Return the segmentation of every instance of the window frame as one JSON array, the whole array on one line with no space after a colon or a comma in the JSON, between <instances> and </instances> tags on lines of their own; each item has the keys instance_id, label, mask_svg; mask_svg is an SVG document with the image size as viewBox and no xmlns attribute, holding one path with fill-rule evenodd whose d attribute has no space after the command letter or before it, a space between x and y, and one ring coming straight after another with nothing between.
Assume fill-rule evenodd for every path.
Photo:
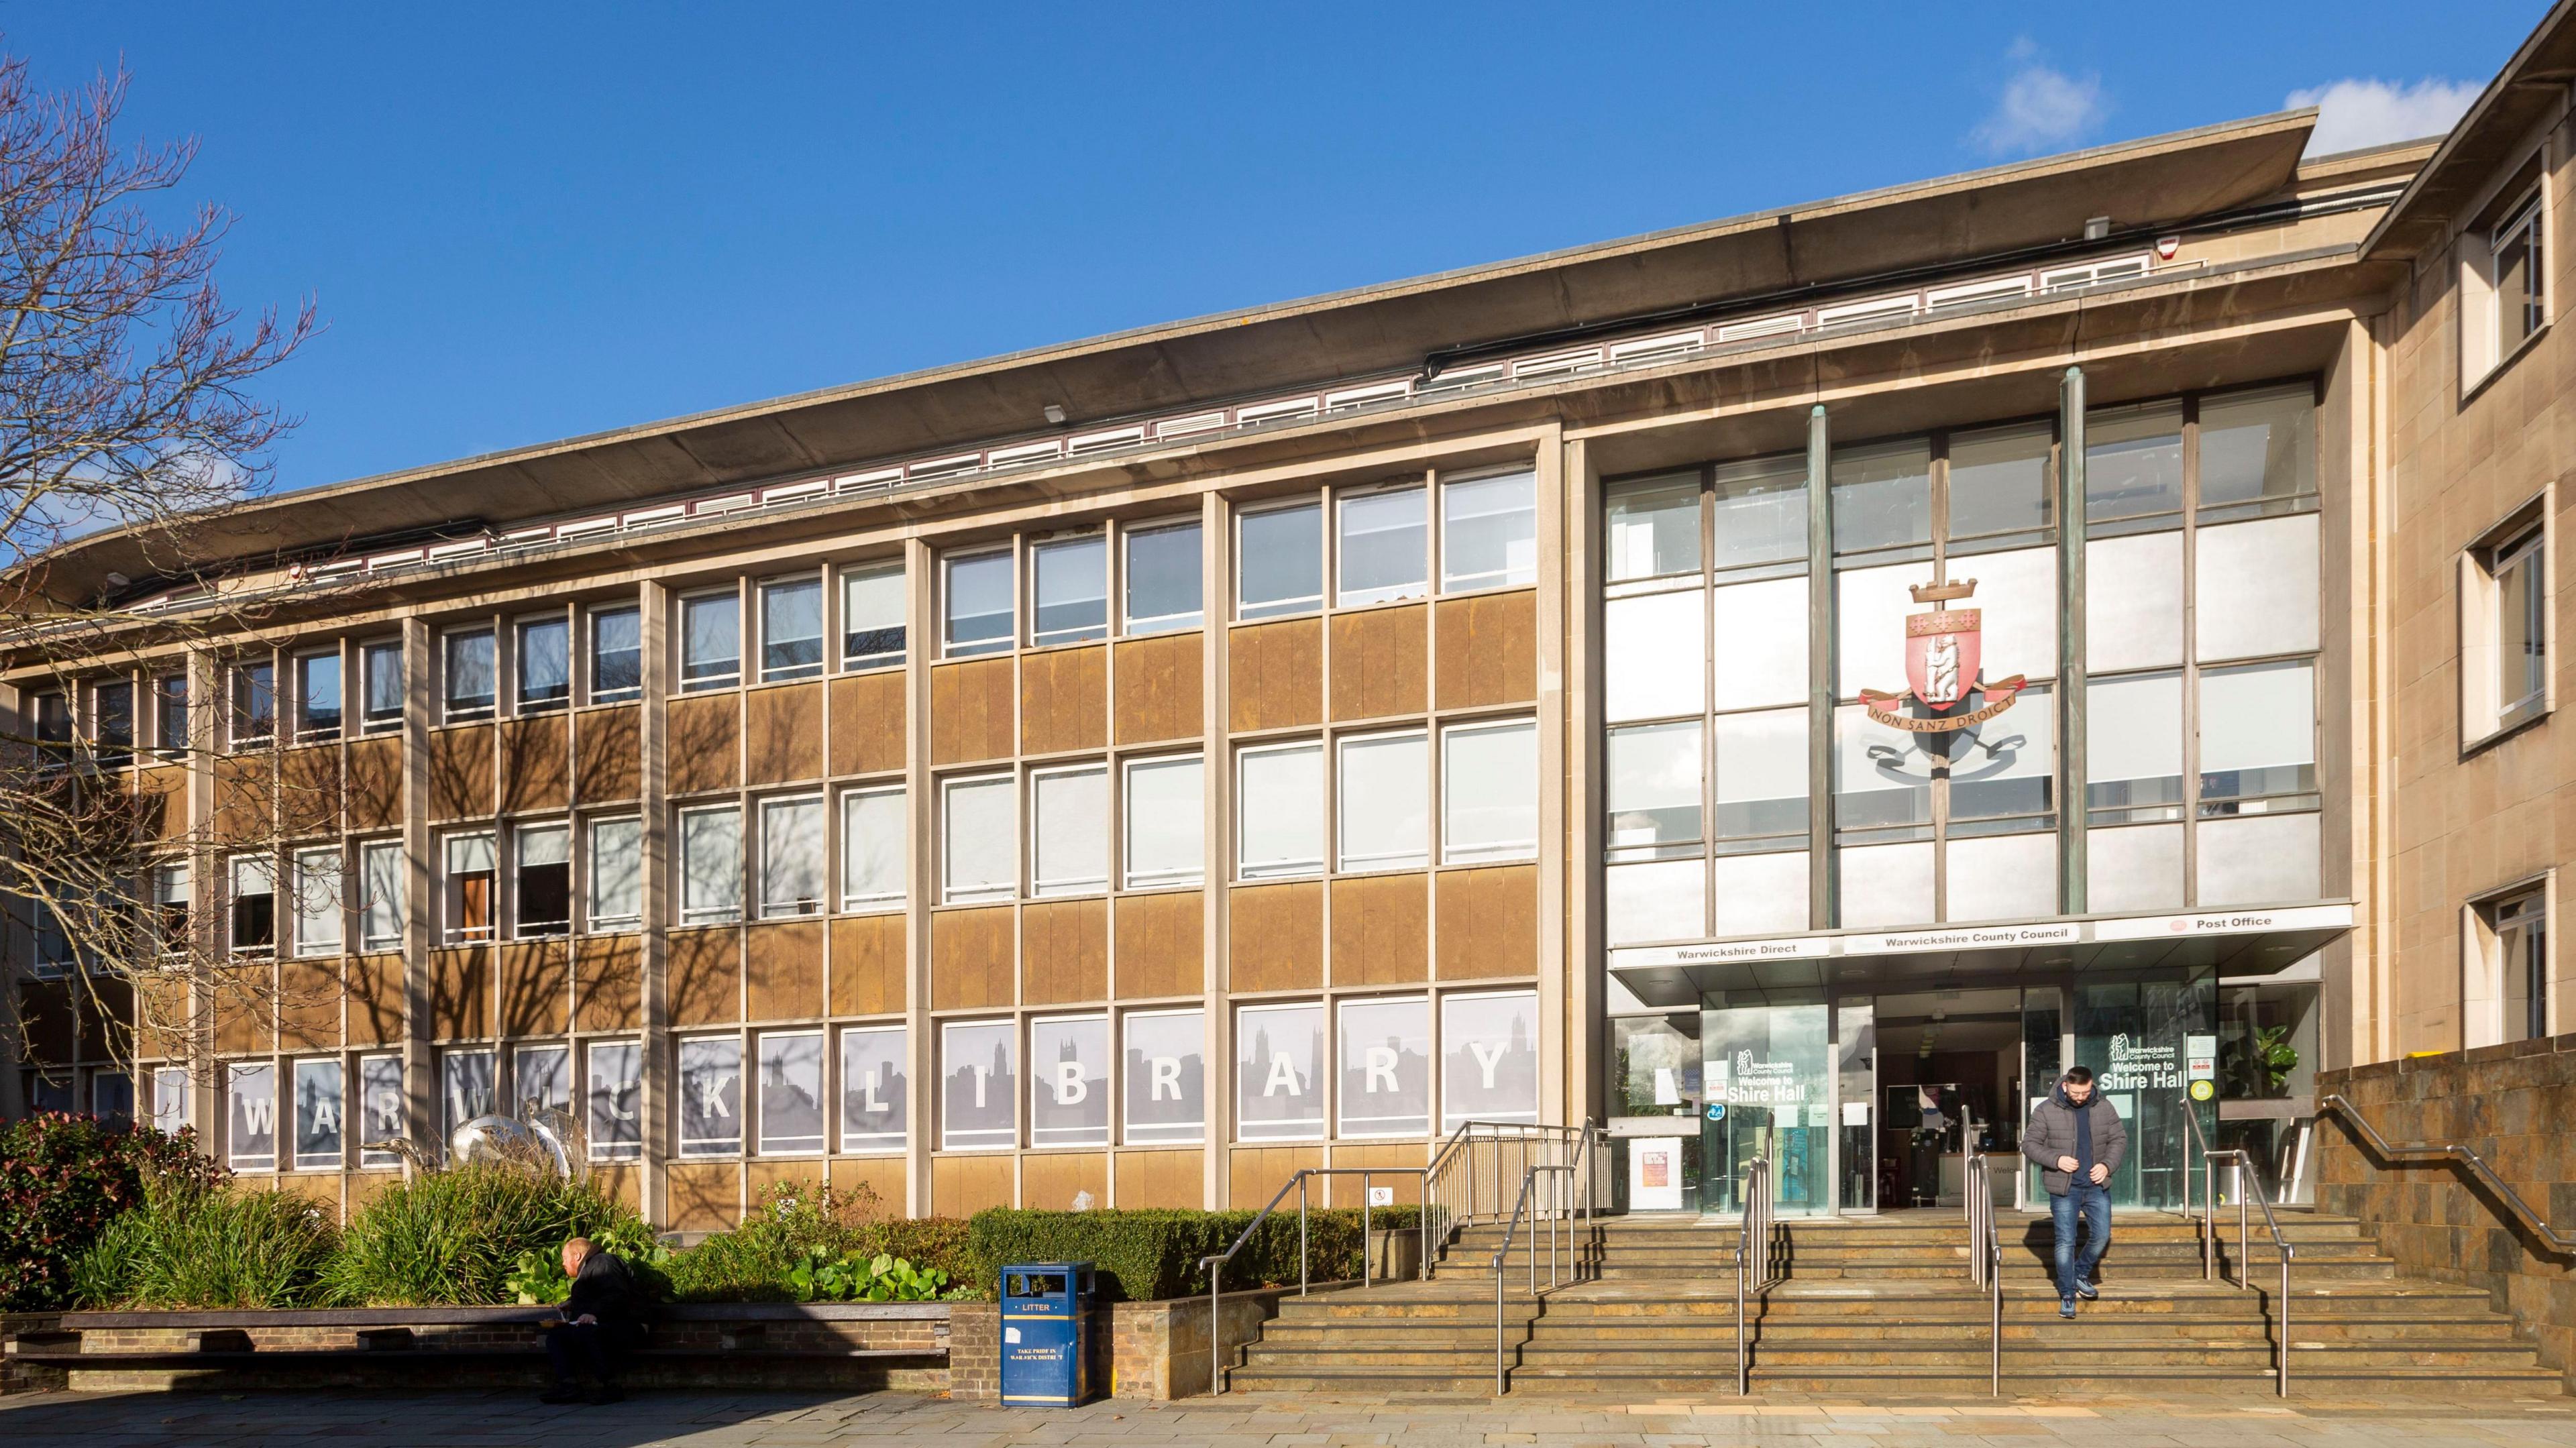
<instances>
[{"instance_id":1,"label":"window frame","mask_svg":"<svg viewBox=\"0 0 2576 1448\"><path fill-rule=\"evenodd\" d=\"M498 833L489 827L453 830L438 836L439 941L444 945L488 944L501 938L500 866ZM472 839L481 839L488 863L482 871L454 869L456 846ZM483 902L484 921L480 926L467 924L467 893L460 883L478 874L484 877Z\"/></svg>"},{"instance_id":2,"label":"window frame","mask_svg":"<svg viewBox=\"0 0 2576 1448\"><path fill-rule=\"evenodd\" d=\"M440 722L446 724L486 721L497 714L500 679L497 630L491 623L483 622L440 630L438 655ZM460 704L455 688L455 648L457 643L481 636L491 651L491 693L478 704L469 699Z\"/></svg>"},{"instance_id":3,"label":"window frame","mask_svg":"<svg viewBox=\"0 0 2576 1448\"><path fill-rule=\"evenodd\" d=\"M1009 654L1018 646L1019 626L1016 614L1021 585L1019 562L1014 545L1005 543L998 546L957 548L939 554L936 583L940 650L939 657L949 659ZM1000 634L989 638L959 642L954 633L955 572L960 565L989 561L999 557L1010 571L1006 592L1013 614Z\"/></svg>"},{"instance_id":4,"label":"window frame","mask_svg":"<svg viewBox=\"0 0 2576 1448\"><path fill-rule=\"evenodd\" d=\"M741 1158L753 1139L743 1119L751 1099L744 1073L745 1050L741 1031L680 1035L673 1040L672 1108L670 1113L674 1158L691 1160ZM687 1136L688 1112L685 1101L687 1082L686 1068L691 1048L725 1047L730 1046L735 1095L731 1138Z\"/></svg>"},{"instance_id":5,"label":"window frame","mask_svg":"<svg viewBox=\"0 0 2576 1448\"><path fill-rule=\"evenodd\" d=\"M1234 583L1233 616L1238 623L1314 615L1325 611L1331 592L1331 509L1325 493L1316 492L1244 506L1235 511L1230 542ZM1302 510L1314 513L1315 593L1253 605L1242 595L1246 572L1243 566L1244 535L1247 524L1253 519Z\"/></svg>"},{"instance_id":6,"label":"window frame","mask_svg":"<svg viewBox=\"0 0 2576 1448\"><path fill-rule=\"evenodd\" d=\"M1046 648L1098 642L1109 638L1114 615L1113 562L1112 540L1103 526L1028 538L1024 546L1025 578L1018 581L1027 593L1021 605L1025 609L1027 645L1032 648ZM1099 621L1044 631L1041 627L1039 590L1044 576L1041 560L1049 555L1064 554L1083 549L1096 550L1099 561Z\"/></svg>"},{"instance_id":7,"label":"window frame","mask_svg":"<svg viewBox=\"0 0 2576 1448\"><path fill-rule=\"evenodd\" d=\"M278 706L274 657L263 659L234 659L227 666L227 743L234 752L272 747L278 740ZM265 726L252 732L244 727L257 717L252 708L265 694ZM253 682L255 677L264 678L265 683Z\"/></svg>"},{"instance_id":8,"label":"window frame","mask_svg":"<svg viewBox=\"0 0 2576 1448\"><path fill-rule=\"evenodd\" d=\"M568 710L573 704L576 671L574 666L575 630L571 619L562 611L520 616L512 620L512 712L515 717ZM533 698L529 691L530 633L550 627L561 631L563 655L561 693L550 698Z\"/></svg>"},{"instance_id":9,"label":"window frame","mask_svg":"<svg viewBox=\"0 0 2576 1448\"><path fill-rule=\"evenodd\" d=\"M1436 853L1434 843L1438 828L1436 796L1441 793L1434 772L1440 768L1429 729L1421 724L1397 728L1337 734L1332 741L1330 793L1332 798L1329 869L1339 875L1395 873L1428 869ZM1349 751L1406 742L1417 745L1423 776L1417 803L1422 813L1421 848L1416 852L1354 856L1348 847L1352 821L1348 812L1354 800L1365 797L1365 792L1348 787Z\"/></svg>"},{"instance_id":10,"label":"window frame","mask_svg":"<svg viewBox=\"0 0 2576 1448\"><path fill-rule=\"evenodd\" d=\"M754 1070L745 1095L759 1094L745 1104L754 1114L750 1136L751 1153L760 1157L815 1158L827 1155L834 1135L832 1128L832 1089L833 1043L831 1032L822 1024L756 1031L751 1056ZM786 1142L812 1141L812 1145L774 1145L766 1103L766 1077L772 1042L810 1040L815 1047L817 1129L812 1137L782 1137L774 1140Z\"/></svg>"},{"instance_id":11,"label":"window frame","mask_svg":"<svg viewBox=\"0 0 2576 1448\"><path fill-rule=\"evenodd\" d=\"M910 896L910 851L911 813L905 806L907 787L902 782L888 785L849 787L840 791L836 827L840 832L839 841L840 855L835 883L839 899L838 909L844 913L883 913L905 908ZM851 836L854 804L870 799L891 796L898 804L898 832L895 854L903 873L903 886L890 895L853 895L850 891L850 862L854 856Z\"/></svg>"},{"instance_id":12,"label":"window frame","mask_svg":"<svg viewBox=\"0 0 2576 1448\"><path fill-rule=\"evenodd\" d=\"M1115 559L1115 580L1118 596L1118 633L1120 637L1145 637L1204 629L1206 617L1205 521L1196 515L1179 515L1119 525ZM1141 615L1135 611L1135 569L1131 561L1135 540L1185 531L1194 535L1199 585L1194 608L1181 613Z\"/></svg>"},{"instance_id":13,"label":"window frame","mask_svg":"<svg viewBox=\"0 0 2576 1448\"><path fill-rule=\"evenodd\" d=\"M156 756L165 762L183 759L191 746L189 676L184 670L156 672L148 678L148 690L151 703L151 746ZM169 737L174 713L179 727L179 737L175 740Z\"/></svg>"},{"instance_id":14,"label":"window frame","mask_svg":"<svg viewBox=\"0 0 2576 1448\"><path fill-rule=\"evenodd\" d=\"M573 884L575 839L571 821L563 818L512 821L510 825L511 904L511 939L520 940L564 938L573 934L576 914ZM563 908L560 920L533 921L529 917L529 870L557 868L563 872ZM532 834L558 833L563 839L563 861L529 865L527 843Z\"/></svg>"},{"instance_id":15,"label":"window frame","mask_svg":"<svg viewBox=\"0 0 2576 1448\"><path fill-rule=\"evenodd\" d=\"M403 645L399 636L388 639L372 639L359 641L355 650L358 661L358 736L364 736L397 730L402 726L408 694ZM374 683L380 675L378 661L388 657L392 660L391 675L394 685L394 704L390 713L379 715L371 707Z\"/></svg>"},{"instance_id":16,"label":"window frame","mask_svg":"<svg viewBox=\"0 0 2576 1448\"><path fill-rule=\"evenodd\" d=\"M324 958L345 953L347 939L346 856L338 845L297 848L289 854L288 886L294 901L292 953L296 959ZM325 887L335 895L321 914L331 922L329 936L307 940L307 927L308 917L306 895L312 887L307 872L307 861L325 861L331 877Z\"/></svg>"},{"instance_id":17,"label":"window frame","mask_svg":"<svg viewBox=\"0 0 2576 1448\"><path fill-rule=\"evenodd\" d=\"M1527 734L1533 757L1540 746L1535 715L1500 715L1444 722L1439 728L1437 759L1428 762L1437 772L1438 809L1431 828L1437 842L1436 857L1441 866L1474 866L1534 861L1538 858L1539 818L1542 794L1535 771L1526 783L1532 829L1529 840L1477 847L1473 852L1463 852L1454 837L1453 808L1455 773L1451 766L1453 741L1462 736L1510 732Z\"/></svg>"},{"instance_id":18,"label":"window frame","mask_svg":"<svg viewBox=\"0 0 2576 1448\"><path fill-rule=\"evenodd\" d=\"M292 707L293 741L298 744L336 741L345 733L348 715L344 650L336 647L298 651L288 657L293 696ZM339 697L330 724L316 724L313 718L309 667L319 661L330 661L336 674L335 691Z\"/></svg>"},{"instance_id":19,"label":"window frame","mask_svg":"<svg viewBox=\"0 0 2576 1448\"><path fill-rule=\"evenodd\" d=\"M1538 478L1534 463L1439 476L1434 525L1437 531L1435 549L1439 562L1436 585L1440 596L1464 596L1536 586L1538 579L1537 523L1538 519ZM1527 479L1532 560L1526 577L1516 577L1508 562L1498 576L1490 572L1463 576L1451 572L1451 560L1456 551L1451 544L1452 516L1449 503L1454 490L1504 482L1513 479Z\"/></svg>"},{"instance_id":20,"label":"window frame","mask_svg":"<svg viewBox=\"0 0 2576 1448\"><path fill-rule=\"evenodd\" d=\"M1205 815L1207 772L1204 751L1126 757L1119 761L1115 810L1117 817L1116 865L1120 888L1127 891L1203 888L1206 877L1206 842ZM1133 806L1136 774L1185 764L1196 767L1199 799L1198 824L1200 847L1188 870L1138 870L1136 860L1136 823L1142 814Z\"/></svg>"},{"instance_id":21,"label":"window frame","mask_svg":"<svg viewBox=\"0 0 2576 1448\"><path fill-rule=\"evenodd\" d=\"M409 871L405 863L403 843L398 839L379 838L358 840L359 877L358 926L358 953L362 955L396 952L403 948L408 925L407 895ZM392 906L393 930L389 936L370 935L369 926L374 907L373 884L378 877L369 865L372 860L389 853L395 865L389 876L393 886Z\"/></svg>"},{"instance_id":22,"label":"window frame","mask_svg":"<svg viewBox=\"0 0 2576 1448\"><path fill-rule=\"evenodd\" d=\"M742 803L735 800L721 803L677 806L673 812L671 858L677 877L673 898L681 927L738 923L744 918L747 889L745 865L747 853ZM688 820L699 816L712 817L730 816L734 823L732 903L693 907L688 903L690 854Z\"/></svg>"},{"instance_id":23,"label":"window frame","mask_svg":"<svg viewBox=\"0 0 2576 1448\"><path fill-rule=\"evenodd\" d=\"M854 673L901 667L908 659L910 642L908 570L904 558L845 565L835 572L839 613L833 631L838 634L839 672ZM893 629L902 636L900 645L891 651L881 650L871 653L852 653L850 647L853 638L851 598L854 583L882 578L891 575L896 581L899 621ZM885 631L878 627L867 632L879 635Z\"/></svg>"},{"instance_id":24,"label":"window frame","mask_svg":"<svg viewBox=\"0 0 2576 1448\"><path fill-rule=\"evenodd\" d=\"M643 916L643 858L642 819L640 814L611 814L584 818L583 824L582 901L580 928L583 933L623 933L640 928ZM605 827L625 825L634 831L633 876L635 907L631 912L607 913L601 910L600 866L613 856L600 846L600 834Z\"/></svg>"},{"instance_id":25,"label":"window frame","mask_svg":"<svg viewBox=\"0 0 2576 1448\"><path fill-rule=\"evenodd\" d=\"M752 589L760 658L759 683L772 683L823 677L828 667L831 626L828 593L823 576L817 571L759 579ZM811 640L815 658L809 663L772 664L769 653L780 643L771 633L770 600L774 594L801 588L812 589L816 631Z\"/></svg>"},{"instance_id":26,"label":"window frame","mask_svg":"<svg viewBox=\"0 0 2576 1448\"><path fill-rule=\"evenodd\" d=\"M585 701L593 705L637 700L642 696L644 646L641 625L641 605L634 603L617 603L586 608L583 613L585 667L587 671ZM635 683L603 688L600 682L602 661L606 655L601 646L599 625L605 618L626 615L634 620L637 639L633 648Z\"/></svg>"},{"instance_id":27,"label":"window frame","mask_svg":"<svg viewBox=\"0 0 2576 1448\"><path fill-rule=\"evenodd\" d=\"M2469 1049L2547 1038L2560 1029L2556 995L2554 923L2557 873L2553 868L2466 901L2462 908L2462 1047ZM2528 974L2520 983L2512 978L2516 955L2521 955ZM2522 1019L2516 1020L2514 1010L2517 983L2523 987Z\"/></svg>"},{"instance_id":28,"label":"window frame","mask_svg":"<svg viewBox=\"0 0 2576 1448\"><path fill-rule=\"evenodd\" d=\"M763 920L803 918L831 913L833 885L831 878L830 843L831 822L827 797L819 792L761 797L756 803L759 823L758 844L756 918ZM791 903L771 900L769 887L773 852L771 821L779 811L810 808L814 825L815 893Z\"/></svg>"},{"instance_id":29,"label":"window frame","mask_svg":"<svg viewBox=\"0 0 2576 1448\"><path fill-rule=\"evenodd\" d=\"M670 646L678 662L675 677L679 694L717 692L742 687L745 678L743 592L738 582L724 586L694 590L676 595L671 603L676 624ZM722 601L733 610L733 649L729 670L691 677L690 636L689 622L692 609L713 604Z\"/></svg>"},{"instance_id":30,"label":"window frame","mask_svg":"<svg viewBox=\"0 0 2576 1448\"><path fill-rule=\"evenodd\" d=\"M1411 478L1358 486L1336 487L1332 492L1332 527L1329 563L1331 604L1338 611L1428 599L1434 594L1434 544L1439 530L1427 479ZM1347 525L1350 506L1410 493L1418 499L1421 511L1420 528L1423 538L1420 579L1407 583L1392 583L1354 590L1345 579L1352 553Z\"/></svg>"},{"instance_id":31,"label":"window frame","mask_svg":"<svg viewBox=\"0 0 2576 1448\"><path fill-rule=\"evenodd\" d=\"M278 863L274 856L257 851L235 853L225 856L226 951L231 956L275 956L277 944L277 906ZM264 897L267 903L266 939L243 943L243 906L247 900ZM242 869L245 864L264 871L268 888L264 891L245 891L241 888Z\"/></svg>"},{"instance_id":32,"label":"window frame","mask_svg":"<svg viewBox=\"0 0 2576 1448\"><path fill-rule=\"evenodd\" d=\"M1233 874L1238 882L1323 876L1334 854L1337 830L1324 797L1333 777L1334 760L1321 736L1237 746L1233 757ZM1314 806L1317 852L1311 862L1303 857L1256 869L1244 854L1251 837L1246 814L1251 795L1244 782L1246 766L1251 759L1302 751L1313 756L1319 785Z\"/></svg>"},{"instance_id":33,"label":"window frame","mask_svg":"<svg viewBox=\"0 0 2576 1448\"><path fill-rule=\"evenodd\" d=\"M1028 898L1077 898L1109 893L1115 869L1111 837L1117 806L1111 786L1111 771L1106 761L1093 760L1031 768L1027 774L1027 802L1020 828L1025 837ZM1095 823L1099 873L1050 882L1041 873L1044 856L1041 837L1045 822L1040 804L1041 790L1047 782L1087 776L1099 779L1100 817Z\"/></svg>"},{"instance_id":34,"label":"window frame","mask_svg":"<svg viewBox=\"0 0 2576 1448\"><path fill-rule=\"evenodd\" d=\"M961 895L955 882L954 801L957 791L964 788L998 788L1016 816L1005 834L1016 858L1020 848L1021 829L1017 814L1020 808L1017 773L988 771L941 778L938 782L938 817L936 823L940 900L942 904L994 904L1019 899L1024 862L1015 860L1010 879L999 885L978 886Z\"/></svg>"}]
</instances>

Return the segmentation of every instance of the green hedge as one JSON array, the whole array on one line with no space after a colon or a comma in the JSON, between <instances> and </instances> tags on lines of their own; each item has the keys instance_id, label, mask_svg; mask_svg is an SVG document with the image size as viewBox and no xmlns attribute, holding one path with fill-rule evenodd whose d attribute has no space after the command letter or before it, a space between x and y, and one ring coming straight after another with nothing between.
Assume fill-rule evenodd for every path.
<instances>
[{"instance_id":1,"label":"green hedge","mask_svg":"<svg viewBox=\"0 0 2576 1448\"><path fill-rule=\"evenodd\" d=\"M820 1184L793 1181L772 1185L734 1231L715 1234L671 1257L666 1269L680 1301L799 1301L791 1276L810 1248L819 1247L836 1257L853 1251L869 1259L881 1253L908 1261L917 1268L946 1270L954 1284L967 1285L966 1223L956 1218L888 1218L871 1190L842 1191Z\"/></svg>"},{"instance_id":2,"label":"green hedge","mask_svg":"<svg viewBox=\"0 0 2576 1448\"><path fill-rule=\"evenodd\" d=\"M1096 1265L1096 1291L1109 1300L1158 1300L1206 1293L1209 1283L1201 1259L1225 1251L1255 1218L1251 1210L1215 1212L1174 1209L1063 1211L994 1208L976 1214L968 1223L968 1284L982 1296L995 1292L1001 1266L1024 1262L1089 1261ZM1273 1213L1223 1271L1228 1290L1297 1282L1299 1219L1293 1210ZM1358 1278L1361 1267L1361 1210L1344 1208L1308 1212L1309 1280L1319 1282ZM1384 1207L1369 1212L1370 1225L1381 1231L1417 1227L1418 1215L1413 1207Z\"/></svg>"}]
</instances>

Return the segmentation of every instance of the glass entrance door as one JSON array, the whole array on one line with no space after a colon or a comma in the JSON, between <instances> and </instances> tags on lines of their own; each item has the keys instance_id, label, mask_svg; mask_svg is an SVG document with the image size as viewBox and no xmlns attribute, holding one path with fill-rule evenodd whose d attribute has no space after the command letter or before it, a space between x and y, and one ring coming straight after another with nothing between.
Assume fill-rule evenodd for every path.
<instances>
[{"instance_id":1,"label":"glass entrance door","mask_svg":"<svg viewBox=\"0 0 2576 1448\"><path fill-rule=\"evenodd\" d=\"M1702 1013L1704 1118L1702 1123L1703 1205L1709 1211L1740 1213L1745 1170L1756 1156L1770 1159L1777 1214L1784 1216L1830 1213L1834 1197L1831 1179L1831 1054L1828 1049L1828 1012L1823 1000L1785 1004L1764 997L1745 1002L1714 996Z\"/></svg>"}]
</instances>

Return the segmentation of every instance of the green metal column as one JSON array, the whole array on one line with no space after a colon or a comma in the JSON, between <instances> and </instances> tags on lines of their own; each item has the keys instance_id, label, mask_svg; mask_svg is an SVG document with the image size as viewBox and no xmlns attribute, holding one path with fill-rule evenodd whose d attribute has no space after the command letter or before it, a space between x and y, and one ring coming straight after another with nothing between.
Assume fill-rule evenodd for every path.
<instances>
[{"instance_id":1,"label":"green metal column","mask_svg":"<svg viewBox=\"0 0 2576 1448\"><path fill-rule=\"evenodd\" d=\"M2069 366L2061 384L2061 460L2058 505L2060 595L2058 697L2059 752L2063 767L2060 812L2061 908L2066 915L2087 913L2088 877L2086 802L2088 774L2086 684L2086 580L2085 377L2080 367Z\"/></svg>"},{"instance_id":2,"label":"green metal column","mask_svg":"<svg viewBox=\"0 0 2576 1448\"><path fill-rule=\"evenodd\" d=\"M1810 414L1807 469L1810 603L1808 665L1809 671L1810 929L1834 929L1838 914L1837 870L1832 847L1832 772L1837 628L1833 577L1828 424L1825 406L1816 404Z\"/></svg>"}]
</instances>

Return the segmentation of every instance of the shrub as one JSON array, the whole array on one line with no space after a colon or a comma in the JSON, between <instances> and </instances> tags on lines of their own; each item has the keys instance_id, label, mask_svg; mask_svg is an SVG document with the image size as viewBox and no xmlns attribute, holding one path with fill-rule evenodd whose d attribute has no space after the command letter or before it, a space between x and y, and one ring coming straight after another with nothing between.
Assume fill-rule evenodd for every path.
<instances>
[{"instance_id":1,"label":"shrub","mask_svg":"<svg viewBox=\"0 0 2576 1448\"><path fill-rule=\"evenodd\" d=\"M388 1184L351 1217L323 1274L326 1298L337 1305L494 1304L517 1300L509 1281L524 1254L554 1255L571 1236L630 1241L651 1235L634 1213L588 1182L563 1180L507 1165L479 1165L419 1176L407 1182Z\"/></svg>"},{"instance_id":2,"label":"shrub","mask_svg":"<svg viewBox=\"0 0 2576 1448\"><path fill-rule=\"evenodd\" d=\"M814 1273L812 1253L819 1249L825 1262L836 1262L854 1256L866 1263L881 1255L902 1259L923 1273L942 1272L953 1281L963 1274L967 1225L956 1218L890 1219L883 1216L875 1192L863 1185L845 1192L820 1183L781 1182L769 1188L738 1230L717 1234L672 1257L668 1270L677 1296L684 1301L805 1301L793 1277L800 1267Z\"/></svg>"},{"instance_id":3,"label":"shrub","mask_svg":"<svg viewBox=\"0 0 2576 1448\"><path fill-rule=\"evenodd\" d=\"M67 1306L73 1294L71 1266L119 1213L144 1201L146 1179L160 1175L176 1182L208 1185L221 1179L223 1172L195 1151L192 1131L172 1136L146 1126L129 1129L105 1126L92 1117L46 1112L13 1123L0 1133L0 1311L44 1310Z\"/></svg>"},{"instance_id":4,"label":"shrub","mask_svg":"<svg viewBox=\"0 0 2576 1448\"><path fill-rule=\"evenodd\" d=\"M653 1297L667 1299L672 1292L665 1270L673 1253L654 1237L650 1224L632 1216L591 1237L595 1245L615 1254L627 1264L640 1289ZM554 1249L523 1249L504 1281L504 1293L520 1305L560 1303L569 1296L573 1279L563 1270L560 1243Z\"/></svg>"},{"instance_id":5,"label":"shrub","mask_svg":"<svg viewBox=\"0 0 2576 1448\"><path fill-rule=\"evenodd\" d=\"M975 1214L969 1224L967 1283L980 1293L993 1293L1001 1266L1022 1262L1092 1261L1096 1268L1096 1290L1111 1300L1156 1300L1205 1293L1209 1287L1201 1259L1226 1251L1255 1219L1256 1212L1161 1209L1074 1212L997 1208ZM1226 1285L1238 1288L1298 1281L1298 1217L1290 1212L1272 1214L1224 1271ZM1353 1207L1310 1211L1307 1219L1310 1280L1321 1282L1360 1276L1362 1213ZM1369 1212L1369 1225L1379 1230L1410 1229L1420 1220L1414 1207L1383 1207Z\"/></svg>"},{"instance_id":6,"label":"shrub","mask_svg":"<svg viewBox=\"0 0 2576 1448\"><path fill-rule=\"evenodd\" d=\"M335 1244L336 1232L320 1207L290 1192L209 1186L175 1177L152 1180L142 1203L118 1215L72 1267L72 1282L82 1301L94 1306L215 1309L305 1306L316 1294L320 1272Z\"/></svg>"}]
</instances>

